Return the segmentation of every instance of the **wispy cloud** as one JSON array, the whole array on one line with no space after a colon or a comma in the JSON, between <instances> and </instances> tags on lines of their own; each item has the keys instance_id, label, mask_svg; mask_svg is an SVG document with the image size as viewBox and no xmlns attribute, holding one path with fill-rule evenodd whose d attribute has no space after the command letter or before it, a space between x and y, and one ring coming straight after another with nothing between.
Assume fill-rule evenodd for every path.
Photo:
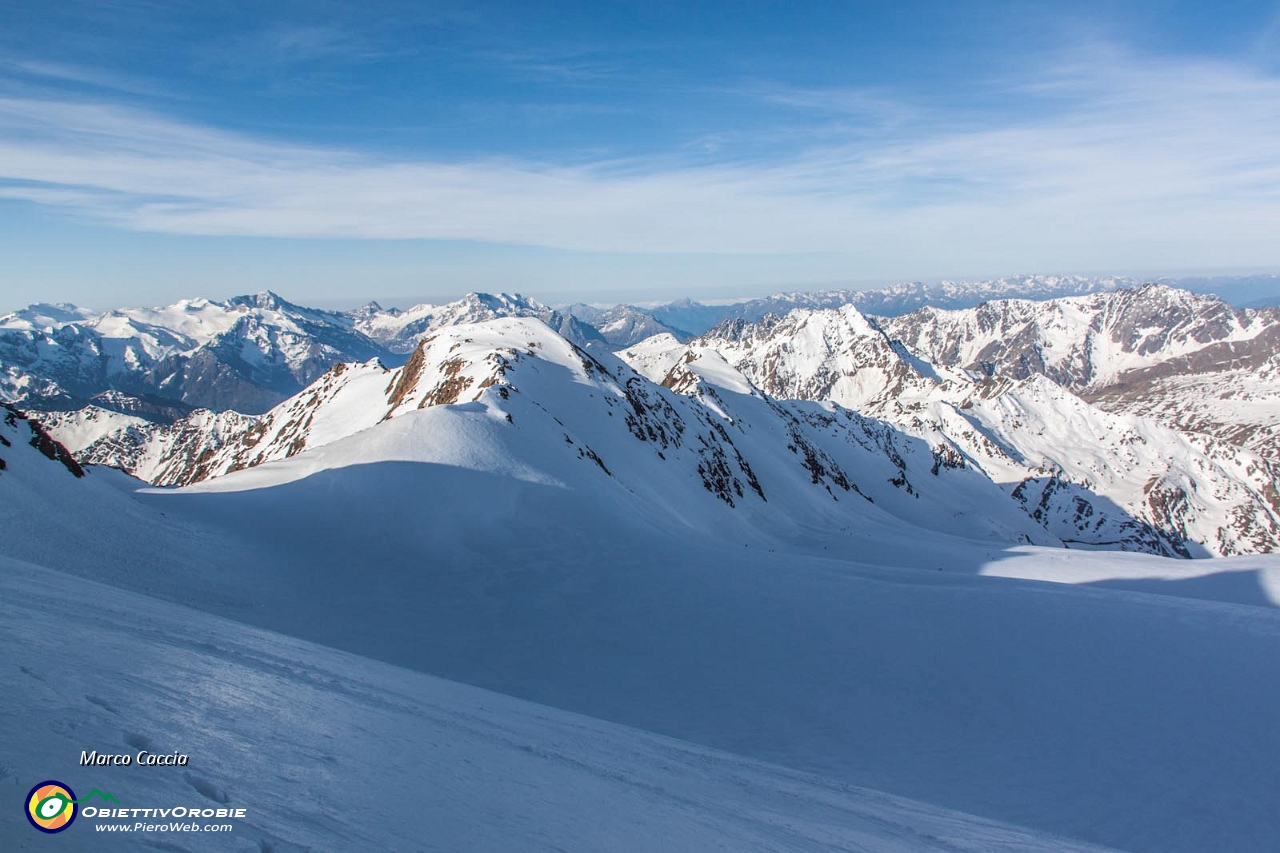
<instances>
[{"instance_id":1,"label":"wispy cloud","mask_svg":"<svg viewBox=\"0 0 1280 853\"><path fill-rule=\"evenodd\" d=\"M262 32L251 41L258 55L266 54L274 61L282 64L331 59L335 57L361 59L375 57L381 54L361 39L354 37L342 27L313 25L308 26L280 27Z\"/></svg>"},{"instance_id":2,"label":"wispy cloud","mask_svg":"<svg viewBox=\"0 0 1280 853\"><path fill-rule=\"evenodd\" d=\"M834 88L798 87L766 82L743 85L729 92L765 102L769 104L831 116L861 118L882 126L898 126L922 117L923 111L918 107L882 91L864 88L842 87Z\"/></svg>"},{"instance_id":3,"label":"wispy cloud","mask_svg":"<svg viewBox=\"0 0 1280 853\"><path fill-rule=\"evenodd\" d=\"M150 96L170 96L169 92L156 82L140 77L105 71L101 69L65 63L34 60L9 59L0 61L0 73L45 82L67 83L123 93Z\"/></svg>"},{"instance_id":4,"label":"wispy cloud","mask_svg":"<svg viewBox=\"0 0 1280 853\"><path fill-rule=\"evenodd\" d=\"M856 135L782 156L674 166L669 157L570 166L505 159L385 161L355 151L290 145L183 123L109 104L12 99L0 101L0 193L127 228L193 234L476 240L594 251L749 253L837 252L854 254L874 266L926 256L952 268L1150 263L1280 262L1280 146L1280 81L1243 66L1142 61L1113 52L1104 58L1051 64L1029 84L1003 94L1025 107L983 127L903 106L895 132L883 137ZM777 96L807 105L815 96L789 90Z\"/></svg>"},{"instance_id":5,"label":"wispy cloud","mask_svg":"<svg viewBox=\"0 0 1280 853\"><path fill-rule=\"evenodd\" d=\"M394 51L376 34L337 24L294 25L263 27L206 43L194 50L196 66L203 72L237 81L257 80L268 90L278 93L325 92L353 88L347 72L351 67L381 61L393 55Z\"/></svg>"}]
</instances>

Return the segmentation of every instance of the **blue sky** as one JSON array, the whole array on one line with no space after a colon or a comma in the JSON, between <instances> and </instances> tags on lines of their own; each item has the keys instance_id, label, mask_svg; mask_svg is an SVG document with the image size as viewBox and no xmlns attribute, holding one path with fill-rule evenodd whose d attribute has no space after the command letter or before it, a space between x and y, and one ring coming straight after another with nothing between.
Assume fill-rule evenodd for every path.
<instances>
[{"instance_id":1,"label":"blue sky","mask_svg":"<svg viewBox=\"0 0 1280 853\"><path fill-rule=\"evenodd\" d=\"M1280 269L1280 9L1275 2L1161 3L364 3L0 2L0 310L37 300L66 300L101 307L271 289L312 303L403 302L488 288L597 300L744 295L772 290L1037 272L1173 273Z\"/></svg>"}]
</instances>

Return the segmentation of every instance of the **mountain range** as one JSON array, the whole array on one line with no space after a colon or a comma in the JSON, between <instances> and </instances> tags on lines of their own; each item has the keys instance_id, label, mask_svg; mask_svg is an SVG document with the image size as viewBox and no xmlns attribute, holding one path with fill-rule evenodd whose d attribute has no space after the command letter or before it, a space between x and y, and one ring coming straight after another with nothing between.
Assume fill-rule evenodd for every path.
<instances>
[{"instance_id":1,"label":"mountain range","mask_svg":"<svg viewBox=\"0 0 1280 853\"><path fill-rule=\"evenodd\" d=\"M729 319L695 339L665 331L611 354L607 337L619 313L594 315L600 327L522 297L473 295L453 304L391 312L372 305L348 315L313 313L269 296L217 305L197 302L158 314L187 321L164 334L150 322L146 345L179 338L223 351L236 335L269 319L279 327L341 329L366 341L360 359L337 360L303 388L264 412L192 410L167 422L100 404L41 414L41 421L85 463L114 466L157 485L187 485L320 448L416 407L462 405L490 387L505 395L526 385L508 377L555 354L562 385L541 387L535 403L564 425L563 446L626 483L631 492L676 497L690 480L746 515L764 511L770 525L798 523L791 511L812 504L812 484L837 502L861 498L905 523L1003 540L1123 549L1183 557L1265 552L1280 545L1280 494L1275 441L1280 400L1275 367L1280 311L1233 309L1219 300L1155 284L1041 301L999 300L962 310L923 309L889 319L869 316L855 306L801 307L755 320ZM659 444L658 455L635 458L628 442L584 438L619 417L645 424L635 437ZM24 335L52 316L30 309L5 320ZM141 317L119 312L114 326L99 317L87 328L139 330ZM566 392L594 382L608 384L591 400ZM681 437L690 424L699 424L694 456ZM598 405L619 396L627 402L623 414ZM521 451L541 458L559 441ZM817 507L803 509L804 518L828 514ZM785 488L786 503L767 498Z\"/></svg>"},{"instance_id":2,"label":"mountain range","mask_svg":"<svg viewBox=\"0 0 1280 853\"><path fill-rule=\"evenodd\" d=\"M65 306L35 306L0 319L0 342L27 360L4 363L14 404L58 405L38 418L82 463L114 466L157 486L185 486L322 449L412 411L485 405L510 423L539 423L538 441L504 453L514 460L571 455L646 500L645 515L674 506L677 518L698 517L709 498L737 524L797 530L820 518L837 527L850 525L849 501L916 527L1003 542L1139 551L1183 558L1265 552L1280 548L1280 477L1277 466L1280 309L1235 309L1217 299L1154 284L1130 289L1107 281L1045 279L984 285L983 292L1013 287L1072 288L1091 292L1045 300L999 299L965 309L924 308L894 317L869 316L843 294L777 295L693 338L627 306L592 313L577 305L561 311L520 296L472 294L458 302L399 311L371 305L348 313L313 311L268 294L213 303L196 299L163 309L92 314ZM195 406L203 393L223 401L243 395L263 403L280 396L272 406ZM143 408L147 401L164 400L170 416ZM641 332L654 333L630 347L617 346ZM655 452L638 454L633 439Z\"/></svg>"},{"instance_id":3,"label":"mountain range","mask_svg":"<svg viewBox=\"0 0 1280 853\"><path fill-rule=\"evenodd\" d=\"M577 344L620 349L665 332L685 341L728 319L753 321L799 308L819 309L853 305L870 316L896 316L925 306L962 309L995 299L1018 298L1039 300L1137 287L1138 281L1117 277L1025 276L988 281L896 284L879 290L784 293L722 305L708 305L686 300L651 306L574 304L557 309L521 295L470 294L454 302L385 309L373 302L348 312L304 308L268 291L221 301L190 299L159 308L114 310L98 313L68 304L36 304L0 317L0 398L37 410L72 410L92 405L162 423L199 408L258 414L297 392L334 364L378 358L390 366L399 365L421 337L436 328L504 316L535 316Z\"/></svg>"},{"instance_id":4,"label":"mountain range","mask_svg":"<svg viewBox=\"0 0 1280 853\"><path fill-rule=\"evenodd\" d=\"M821 294L785 294L723 306L708 306L686 300L648 308L626 305L602 308L579 304L557 309L520 295L470 294L454 302L385 309L373 302L351 311L327 311L299 306L269 291L218 301L190 299L157 308L94 311L67 304L38 304L0 316L0 398L37 410L68 411L89 405L167 423L198 408L259 414L299 391L334 364L378 358L390 366L399 365L423 335L443 326L508 316L536 316L577 344L623 348L664 331L686 339L730 317L754 319L796 307L829 307L851 303L877 314L919 305L973 303L998 294L1040 297L1120 286L1122 279L1028 277L965 284L898 285L883 291L833 291Z\"/></svg>"},{"instance_id":5,"label":"mountain range","mask_svg":"<svg viewBox=\"0 0 1280 853\"><path fill-rule=\"evenodd\" d=\"M222 301L192 299L155 309L119 309L98 314L72 305L38 304L0 317L0 396L29 408L67 411L89 405L163 422L197 409L259 414L305 387L335 364L378 358L389 364L400 363L422 335L440 326L508 316L536 316L579 344L601 339L593 328L537 302L517 296L474 294L443 306L419 305L405 312L370 304L350 312L325 311L298 306L269 291Z\"/></svg>"},{"instance_id":6,"label":"mountain range","mask_svg":"<svg viewBox=\"0 0 1280 853\"><path fill-rule=\"evenodd\" d=\"M1104 411L1039 372L961 370L941 359L933 364L892 335L896 321L872 321L851 305L839 309L795 310L785 316L771 315L758 322L729 321L685 345L672 338L656 338L620 353L643 373L666 384L681 364L709 353L722 359L760 391L782 399L829 400L944 449L999 484L1033 517L1064 542L1076 547L1119 547L1185 556L1275 550L1280 529L1277 470L1267 447L1251 450L1231 440L1240 434L1234 425L1226 436L1182 430L1133 413ZM1180 301L1179 291L1156 287L1032 304L1048 311L1082 308L1082 299L1117 307L1129 302ZM1219 382L1223 394L1233 393L1235 376L1205 374L1203 383ZM1247 316L1253 332L1266 323ZM946 315L960 319L982 308ZM1169 345L1168 360L1183 358ZM899 318L907 327L918 318ZM1206 312L1220 305L1210 299Z\"/></svg>"}]
</instances>

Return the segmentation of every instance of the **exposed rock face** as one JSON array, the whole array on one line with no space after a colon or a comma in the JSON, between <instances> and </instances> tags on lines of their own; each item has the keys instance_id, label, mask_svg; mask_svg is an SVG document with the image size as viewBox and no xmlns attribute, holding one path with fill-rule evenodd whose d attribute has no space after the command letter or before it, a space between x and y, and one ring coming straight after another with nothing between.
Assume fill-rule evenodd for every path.
<instances>
[{"instance_id":1,"label":"exposed rock face","mask_svg":"<svg viewBox=\"0 0 1280 853\"><path fill-rule=\"evenodd\" d=\"M59 464L76 478L83 477L85 472L71 452L48 433L40 423L19 410L5 404L0 404L0 417L4 426L8 428L21 440L24 426L29 435L26 439L28 444L48 459ZM13 441L0 431L0 449L13 447ZM0 471L4 470L8 464L0 454Z\"/></svg>"}]
</instances>

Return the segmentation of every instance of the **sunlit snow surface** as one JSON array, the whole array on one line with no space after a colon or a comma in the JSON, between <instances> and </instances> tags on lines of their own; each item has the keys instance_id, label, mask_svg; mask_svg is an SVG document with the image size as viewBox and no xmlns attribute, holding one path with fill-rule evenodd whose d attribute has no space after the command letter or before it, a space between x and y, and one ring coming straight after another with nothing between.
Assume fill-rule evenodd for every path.
<instances>
[{"instance_id":1,"label":"sunlit snow surface","mask_svg":"<svg viewBox=\"0 0 1280 853\"><path fill-rule=\"evenodd\" d=\"M987 576L1051 581L1059 583L1082 584L1214 601L1280 607L1280 558L1275 555L1246 556L1205 560L1152 559L1144 555L1130 554L1111 554L1104 558L1085 560L1039 548L1015 548L1006 553L1003 559L984 566L981 573Z\"/></svg>"}]
</instances>

